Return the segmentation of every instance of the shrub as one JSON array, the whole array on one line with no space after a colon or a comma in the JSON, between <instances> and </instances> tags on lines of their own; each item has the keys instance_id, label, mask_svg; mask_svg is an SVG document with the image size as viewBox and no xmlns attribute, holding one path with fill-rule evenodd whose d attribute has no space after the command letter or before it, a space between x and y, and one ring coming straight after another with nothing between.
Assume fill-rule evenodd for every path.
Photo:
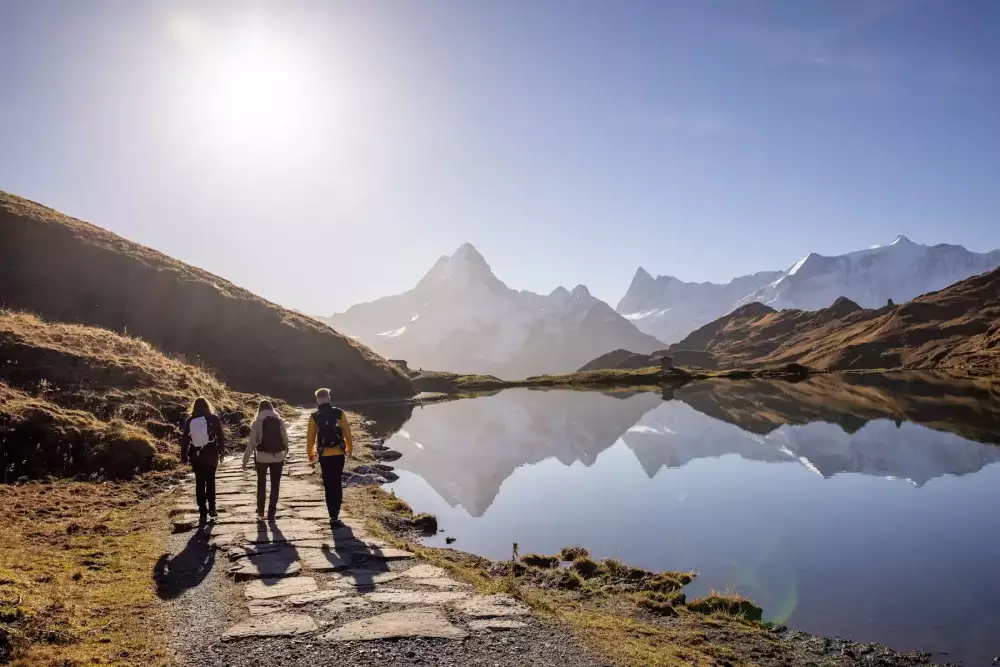
<instances>
[{"instance_id":1,"label":"shrub","mask_svg":"<svg viewBox=\"0 0 1000 667\"><path fill-rule=\"evenodd\" d=\"M686 598L685 594L679 591L675 591L667 593L652 591L641 594L638 602L639 606L656 614L668 616L677 616L676 607L685 604Z\"/></svg>"},{"instance_id":2,"label":"shrub","mask_svg":"<svg viewBox=\"0 0 1000 667\"><path fill-rule=\"evenodd\" d=\"M561 561L574 561L580 558L589 557L589 551L581 546L572 546L570 547L565 547L561 549L558 555Z\"/></svg>"},{"instance_id":3,"label":"shrub","mask_svg":"<svg viewBox=\"0 0 1000 667\"><path fill-rule=\"evenodd\" d=\"M688 609L700 613L710 614L718 612L734 616L739 616L754 621L760 621L762 617L762 609L751 600L735 593L720 593L713 590L708 596L693 601L687 604Z\"/></svg>"},{"instance_id":4,"label":"shrub","mask_svg":"<svg viewBox=\"0 0 1000 667\"><path fill-rule=\"evenodd\" d=\"M574 561L571 569L585 579L593 578L599 571L599 565L593 560L587 556L583 556Z\"/></svg>"},{"instance_id":5,"label":"shrub","mask_svg":"<svg viewBox=\"0 0 1000 667\"><path fill-rule=\"evenodd\" d=\"M561 569L554 572L552 577L553 583L556 587L572 590L576 590L582 588L585 583L584 579L574 571Z\"/></svg>"},{"instance_id":6,"label":"shrub","mask_svg":"<svg viewBox=\"0 0 1000 667\"><path fill-rule=\"evenodd\" d=\"M559 556L551 556L532 553L526 555L521 558L521 562L529 566L537 567L546 569L555 567L559 561Z\"/></svg>"}]
</instances>

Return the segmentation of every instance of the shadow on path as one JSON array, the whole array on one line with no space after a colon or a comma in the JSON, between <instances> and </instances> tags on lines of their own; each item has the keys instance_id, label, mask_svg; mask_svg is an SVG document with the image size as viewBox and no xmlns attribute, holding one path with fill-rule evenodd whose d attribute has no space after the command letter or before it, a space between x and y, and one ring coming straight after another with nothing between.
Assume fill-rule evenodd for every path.
<instances>
[{"instance_id":1,"label":"shadow on path","mask_svg":"<svg viewBox=\"0 0 1000 667\"><path fill-rule=\"evenodd\" d=\"M167 554L161 555L153 569L152 577L156 585L157 596L161 599L168 600L176 598L186 591L199 585L207 576L215 562L215 550L209 543L209 532L200 528L194 532L181 552L175 555Z\"/></svg>"}]
</instances>

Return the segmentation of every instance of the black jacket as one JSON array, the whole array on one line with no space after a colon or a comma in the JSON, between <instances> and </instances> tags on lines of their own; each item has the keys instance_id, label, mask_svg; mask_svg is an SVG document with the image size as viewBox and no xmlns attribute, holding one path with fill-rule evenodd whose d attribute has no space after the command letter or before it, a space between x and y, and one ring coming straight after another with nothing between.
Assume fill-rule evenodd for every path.
<instances>
[{"instance_id":1,"label":"black jacket","mask_svg":"<svg viewBox=\"0 0 1000 667\"><path fill-rule=\"evenodd\" d=\"M192 446L190 432L190 423L193 417L186 420L184 425L181 446L181 460L183 464L190 460L192 465L203 465L216 466L220 461L224 453L225 439L221 421L216 415L207 415L209 435L209 443L199 450Z\"/></svg>"}]
</instances>

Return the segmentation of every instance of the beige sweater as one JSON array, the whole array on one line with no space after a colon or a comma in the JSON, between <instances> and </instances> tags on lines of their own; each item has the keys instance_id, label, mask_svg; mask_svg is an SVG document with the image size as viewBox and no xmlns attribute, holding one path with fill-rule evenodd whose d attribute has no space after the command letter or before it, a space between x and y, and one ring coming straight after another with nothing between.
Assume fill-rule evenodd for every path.
<instances>
[{"instance_id":1,"label":"beige sweater","mask_svg":"<svg viewBox=\"0 0 1000 667\"><path fill-rule=\"evenodd\" d=\"M243 467L247 466L252 455L255 457L255 462L259 464L274 463L279 463L284 461L288 449L289 441L285 423L276 413L270 410L265 410L259 413L251 428L247 447L243 459ZM257 452L257 447L260 443L262 436L262 425L265 418L274 416L281 420L281 430L285 451L275 452Z\"/></svg>"}]
</instances>

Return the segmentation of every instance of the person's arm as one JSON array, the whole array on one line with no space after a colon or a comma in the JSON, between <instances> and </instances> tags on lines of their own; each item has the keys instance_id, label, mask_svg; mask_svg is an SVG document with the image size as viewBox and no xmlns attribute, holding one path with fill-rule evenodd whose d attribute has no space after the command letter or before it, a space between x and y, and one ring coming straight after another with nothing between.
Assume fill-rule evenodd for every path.
<instances>
[{"instance_id":1,"label":"person's arm","mask_svg":"<svg viewBox=\"0 0 1000 667\"><path fill-rule=\"evenodd\" d=\"M317 435L317 431L315 421L313 417L309 418L307 430L307 456L309 461L312 462L315 460L315 452Z\"/></svg>"},{"instance_id":2,"label":"person's arm","mask_svg":"<svg viewBox=\"0 0 1000 667\"><path fill-rule=\"evenodd\" d=\"M248 439L248 443L243 458L243 462L242 464L245 469L248 466L250 458L255 452L261 437L261 423L256 419L253 424Z\"/></svg>"},{"instance_id":3,"label":"person's arm","mask_svg":"<svg viewBox=\"0 0 1000 667\"><path fill-rule=\"evenodd\" d=\"M289 438L285 422L284 420L281 420L281 433L285 451L287 452L289 448Z\"/></svg>"},{"instance_id":4,"label":"person's arm","mask_svg":"<svg viewBox=\"0 0 1000 667\"><path fill-rule=\"evenodd\" d=\"M180 453L180 459L182 463L188 463L188 452L190 444L190 419L186 419L183 426Z\"/></svg>"},{"instance_id":5,"label":"person's arm","mask_svg":"<svg viewBox=\"0 0 1000 667\"><path fill-rule=\"evenodd\" d=\"M212 426L215 432L218 452L218 459L220 463L224 459L225 451L225 435L221 420L217 415L212 422Z\"/></svg>"},{"instance_id":6,"label":"person's arm","mask_svg":"<svg viewBox=\"0 0 1000 667\"><path fill-rule=\"evenodd\" d=\"M345 455L349 455L352 453L353 447L352 435L348 418L346 413L342 413L340 424L344 440L344 445Z\"/></svg>"}]
</instances>

